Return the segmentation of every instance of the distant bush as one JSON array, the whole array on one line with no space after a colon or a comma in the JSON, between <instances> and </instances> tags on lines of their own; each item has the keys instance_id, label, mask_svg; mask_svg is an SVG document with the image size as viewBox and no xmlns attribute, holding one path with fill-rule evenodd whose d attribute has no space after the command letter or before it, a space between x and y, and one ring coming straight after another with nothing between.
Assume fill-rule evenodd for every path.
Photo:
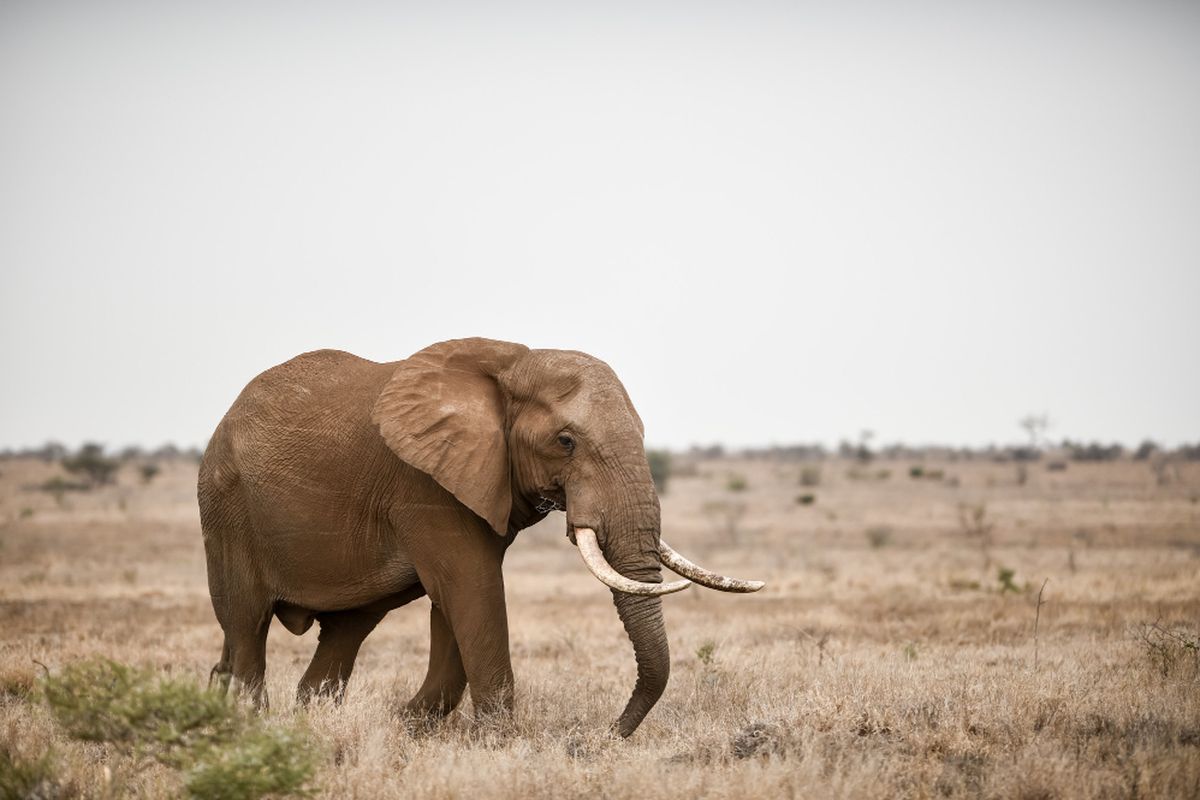
<instances>
[{"instance_id":1,"label":"distant bush","mask_svg":"<svg viewBox=\"0 0 1200 800\"><path fill-rule=\"evenodd\" d=\"M814 466L806 466L801 469L799 480L801 486L810 487L814 487L819 485L821 481L821 468Z\"/></svg>"},{"instance_id":2,"label":"distant bush","mask_svg":"<svg viewBox=\"0 0 1200 800\"><path fill-rule=\"evenodd\" d=\"M815 494L809 493L805 493L797 496L796 498L796 502L801 505L810 505L815 504L816 498Z\"/></svg>"},{"instance_id":3,"label":"distant bush","mask_svg":"<svg viewBox=\"0 0 1200 800\"><path fill-rule=\"evenodd\" d=\"M886 526L877 526L866 529L866 536L869 544L872 549L881 549L886 546L891 542L893 532L891 528Z\"/></svg>"},{"instance_id":4,"label":"distant bush","mask_svg":"<svg viewBox=\"0 0 1200 800\"><path fill-rule=\"evenodd\" d=\"M139 473L144 484L148 484L161 472L161 468L156 463L151 462L142 464L139 468Z\"/></svg>"},{"instance_id":5,"label":"distant bush","mask_svg":"<svg viewBox=\"0 0 1200 800\"><path fill-rule=\"evenodd\" d=\"M1147 460L1159 450L1158 444L1151 440L1143 440L1135 450L1133 456L1134 460L1143 461Z\"/></svg>"},{"instance_id":6,"label":"distant bush","mask_svg":"<svg viewBox=\"0 0 1200 800\"><path fill-rule=\"evenodd\" d=\"M732 492L740 492L745 491L748 487L748 481L743 475L736 473L732 473L727 477L726 488Z\"/></svg>"},{"instance_id":7,"label":"distant bush","mask_svg":"<svg viewBox=\"0 0 1200 800\"><path fill-rule=\"evenodd\" d=\"M1068 462L1061 460L1047 461L1046 467L1047 471L1056 472L1066 471L1068 468Z\"/></svg>"},{"instance_id":8,"label":"distant bush","mask_svg":"<svg viewBox=\"0 0 1200 800\"><path fill-rule=\"evenodd\" d=\"M43 693L52 715L70 737L107 744L138 761L149 759L183 771L183 787L191 798L250 799L301 793L315 771L315 750L298 730L268 726L264 720L223 695L200 687L195 681L157 676L154 672L103 659L78 662L45 680Z\"/></svg>"},{"instance_id":9,"label":"distant bush","mask_svg":"<svg viewBox=\"0 0 1200 800\"><path fill-rule=\"evenodd\" d=\"M69 473L82 475L94 486L103 485L113 482L115 474L121 463L117 459L109 458L104 455L104 449L101 444L89 443L82 446L80 450L73 456L64 458L61 463L64 469Z\"/></svg>"},{"instance_id":10,"label":"distant bush","mask_svg":"<svg viewBox=\"0 0 1200 800\"><path fill-rule=\"evenodd\" d=\"M89 491L92 487L92 483L70 481L60 476L55 476L37 485L36 488L52 495L57 503L61 505L67 492L76 491Z\"/></svg>"},{"instance_id":11,"label":"distant bush","mask_svg":"<svg viewBox=\"0 0 1200 800\"><path fill-rule=\"evenodd\" d=\"M1190 461L1200 461L1200 443L1190 445L1184 443L1174 450L1174 455L1181 460Z\"/></svg>"},{"instance_id":12,"label":"distant bush","mask_svg":"<svg viewBox=\"0 0 1200 800\"><path fill-rule=\"evenodd\" d=\"M670 452L663 450L648 450L646 454L652 479L659 494L665 494L670 476L672 466Z\"/></svg>"},{"instance_id":13,"label":"distant bush","mask_svg":"<svg viewBox=\"0 0 1200 800\"><path fill-rule=\"evenodd\" d=\"M849 480L860 481L885 481L889 479L891 475L891 470L887 469L871 470L856 466L851 468L846 471L846 476Z\"/></svg>"},{"instance_id":14,"label":"distant bush","mask_svg":"<svg viewBox=\"0 0 1200 800\"><path fill-rule=\"evenodd\" d=\"M1121 444L1115 443L1106 446L1096 442L1089 444L1071 442L1068 440L1063 442L1063 446L1072 460L1096 462L1119 460L1126 452Z\"/></svg>"},{"instance_id":15,"label":"distant bush","mask_svg":"<svg viewBox=\"0 0 1200 800\"><path fill-rule=\"evenodd\" d=\"M1019 593L1020 589L1014 582L1015 572L1012 568L1002 567L998 569L997 578L1000 585L1001 594L1010 592Z\"/></svg>"}]
</instances>

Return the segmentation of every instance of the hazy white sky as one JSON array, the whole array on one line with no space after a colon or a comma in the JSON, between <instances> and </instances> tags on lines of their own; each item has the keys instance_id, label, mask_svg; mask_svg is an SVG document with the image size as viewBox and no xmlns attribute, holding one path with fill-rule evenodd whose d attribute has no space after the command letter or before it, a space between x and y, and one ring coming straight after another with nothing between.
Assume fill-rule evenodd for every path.
<instances>
[{"instance_id":1,"label":"hazy white sky","mask_svg":"<svg viewBox=\"0 0 1200 800\"><path fill-rule=\"evenodd\" d=\"M397 359L440 339L477 335L587 351L608 361L624 379L654 444L832 442L870 427L882 441L972 443L1020 441L1018 416L1049 411L1053 438L1198 440L1200 428L1200 3L1023 3L656 4L132 3L41 1L0 5L0 448L93 438L111 444L203 443L244 382L263 369L305 350L336 346L377 360Z\"/></svg>"}]
</instances>

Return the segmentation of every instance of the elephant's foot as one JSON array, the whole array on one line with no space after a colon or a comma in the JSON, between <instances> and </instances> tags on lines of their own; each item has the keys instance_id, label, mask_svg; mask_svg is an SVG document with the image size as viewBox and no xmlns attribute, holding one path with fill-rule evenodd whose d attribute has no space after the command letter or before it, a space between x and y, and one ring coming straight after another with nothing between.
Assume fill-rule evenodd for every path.
<instances>
[{"instance_id":1,"label":"elephant's foot","mask_svg":"<svg viewBox=\"0 0 1200 800\"><path fill-rule=\"evenodd\" d=\"M347 681L337 677L324 679L314 683L308 682L307 677L299 683L297 690L297 703L306 706L315 701L322 700L332 700L335 705L339 705L344 701Z\"/></svg>"}]
</instances>

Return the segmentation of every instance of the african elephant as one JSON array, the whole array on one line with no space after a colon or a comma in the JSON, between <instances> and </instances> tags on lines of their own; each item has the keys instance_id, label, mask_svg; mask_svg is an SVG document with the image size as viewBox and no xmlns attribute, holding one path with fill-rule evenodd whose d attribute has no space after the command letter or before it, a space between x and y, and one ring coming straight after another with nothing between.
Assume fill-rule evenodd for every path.
<instances>
[{"instance_id":1,"label":"african elephant","mask_svg":"<svg viewBox=\"0 0 1200 800\"><path fill-rule=\"evenodd\" d=\"M612 588L615 607L634 648L638 681L614 729L622 736L631 735L665 689L670 658L659 595L688 587L688 580L662 584L660 563L702 585L729 591L755 591L763 584L715 576L674 553L660 538L660 507L643 446L643 426L622 384L607 364L580 352L530 349L518 344L474 338L437 343L400 362L378 363L335 350L309 352L268 370L249 382L219 424L199 466L198 494L211 598L225 641L213 673L263 707L266 637L272 615L297 636L320 621L319 646L297 689L301 701L321 692L340 700L362 641L388 612L426 594L431 598L429 666L425 681L407 706L412 712L440 718L455 708L468 684L476 710L510 712L514 695L501 560L516 534L556 508L566 509L569 536L594 574Z\"/></svg>"}]
</instances>

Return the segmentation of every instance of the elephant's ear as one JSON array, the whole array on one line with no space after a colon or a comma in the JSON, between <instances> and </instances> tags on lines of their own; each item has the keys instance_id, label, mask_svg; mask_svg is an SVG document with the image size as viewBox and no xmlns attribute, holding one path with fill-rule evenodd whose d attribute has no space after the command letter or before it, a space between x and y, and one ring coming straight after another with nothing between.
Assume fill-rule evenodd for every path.
<instances>
[{"instance_id":1,"label":"elephant's ear","mask_svg":"<svg viewBox=\"0 0 1200 800\"><path fill-rule=\"evenodd\" d=\"M529 349L522 345L479 338L470 338L437 343L400 362L374 404L372 418L389 447L404 461L429 474L498 533L506 536L512 500L506 429L506 406L498 377Z\"/></svg>"}]
</instances>

